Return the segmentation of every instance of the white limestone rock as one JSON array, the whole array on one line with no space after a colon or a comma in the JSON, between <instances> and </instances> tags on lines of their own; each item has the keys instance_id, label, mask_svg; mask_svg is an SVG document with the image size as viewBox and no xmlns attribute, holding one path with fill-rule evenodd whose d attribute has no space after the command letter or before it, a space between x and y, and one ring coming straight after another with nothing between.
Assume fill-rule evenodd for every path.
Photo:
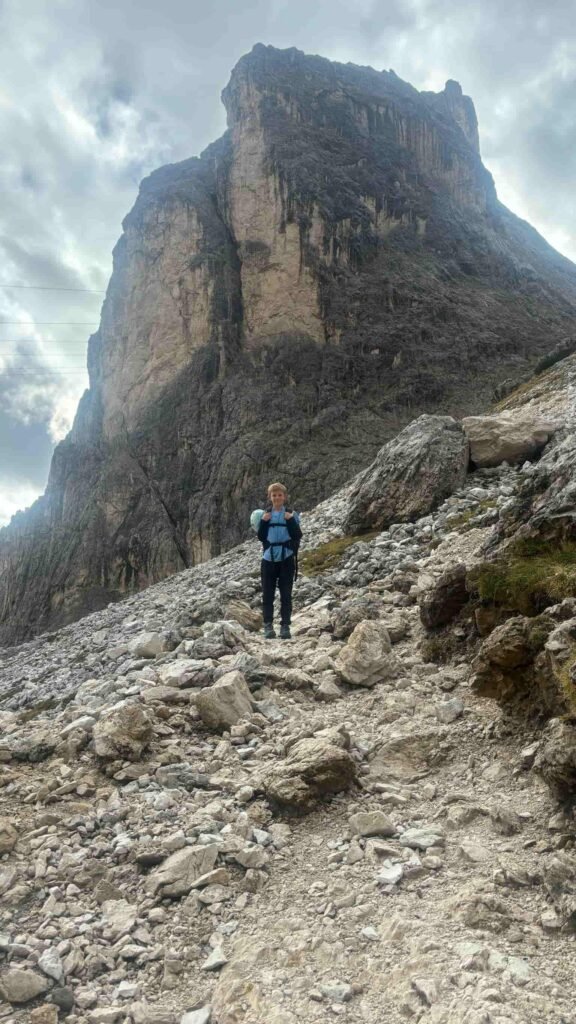
<instances>
[{"instance_id":1,"label":"white limestone rock","mask_svg":"<svg viewBox=\"0 0 576 1024\"><path fill-rule=\"evenodd\" d=\"M465 417L462 421L462 425L470 444L470 458L477 467L494 467L505 461L511 464L521 463L538 455L558 428L557 424L536 410L527 409L510 411L486 415Z\"/></svg>"},{"instance_id":2,"label":"white limestone rock","mask_svg":"<svg viewBox=\"0 0 576 1024\"><path fill-rule=\"evenodd\" d=\"M196 698L196 706L202 720L208 727L217 730L228 729L235 724L252 713L252 700L250 691L243 674L237 670L220 677L212 686L203 689Z\"/></svg>"},{"instance_id":3,"label":"white limestone rock","mask_svg":"<svg viewBox=\"0 0 576 1024\"><path fill-rule=\"evenodd\" d=\"M352 685L371 687L377 683L396 677L400 671L400 663L391 650L391 642L387 629L383 622L376 620L364 620L355 627L346 644L336 659L335 666L342 679Z\"/></svg>"},{"instance_id":4,"label":"white limestone rock","mask_svg":"<svg viewBox=\"0 0 576 1024\"><path fill-rule=\"evenodd\" d=\"M94 750L100 758L114 760L119 759L138 761L149 744L152 734L152 721L148 714L140 705L133 703L125 703L102 714L93 731Z\"/></svg>"}]
</instances>

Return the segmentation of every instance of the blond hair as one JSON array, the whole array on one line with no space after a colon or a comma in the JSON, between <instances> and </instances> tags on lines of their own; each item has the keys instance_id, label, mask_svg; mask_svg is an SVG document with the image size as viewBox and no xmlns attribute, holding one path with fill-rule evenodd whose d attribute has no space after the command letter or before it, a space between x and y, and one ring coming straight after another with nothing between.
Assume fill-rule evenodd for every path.
<instances>
[{"instance_id":1,"label":"blond hair","mask_svg":"<svg viewBox=\"0 0 576 1024\"><path fill-rule=\"evenodd\" d=\"M284 484L280 482L274 482L269 485L267 489L267 495L269 499L272 490L282 490L284 493L286 503L289 499L288 490Z\"/></svg>"}]
</instances>

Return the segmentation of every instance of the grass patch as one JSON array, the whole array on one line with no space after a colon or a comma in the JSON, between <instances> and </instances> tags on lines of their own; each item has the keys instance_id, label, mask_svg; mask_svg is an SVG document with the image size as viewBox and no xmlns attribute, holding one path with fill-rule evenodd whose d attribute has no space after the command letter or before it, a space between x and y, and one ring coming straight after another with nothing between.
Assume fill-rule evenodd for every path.
<instances>
[{"instance_id":1,"label":"grass patch","mask_svg":"<svg viewBox=\"0 0 576 1024\"><path fill-rule=\"evenodd\" d=\"M486 563L472 570L469 577L482 601L521 612L526 615L537 614L545 608L567 597L576 595L576 542L568 540L561 542L544 542L536 538L520 541L504 559Z\"/></svg>"},{"instance_id":2,"label":"grass patch","mask_svg":"<svg viewBox=\"0 0 576 1024\"><path fill-rule=\"evenodd\" d=\"M470 521L480 514L488 510L497 506L497 501L494 499L485 499L480 502L474 508L468 509L453 518L447 519L447 525L449 525L451 531L462 531L466 528Z\"/></svg>"},{"instance_id":3,"label":"grass patch","mask_svg":"<svg viewBox=\"0 0 576 1024\"><path fill-rule=\"evenodd\" d=\"M523 405L522 398L533 392L533 397L540 396L553 388L555 384L561 377L561 370L553 368L556 363L574 352L567 348L561 350L560 354L554 351L540 361L534 369L534 375L520 383L507 395L494 405L494 409L499 412L515 408L518 404Z\"/></svg>"},{"instance_id":4,"label":"grass patch","mask_svg":"<svg viewBox=\"0 0 576 1024\"><path fill-rule=\"evenodd\" d=\"M465 650L466 642L466 638L455 636L452 631L446 631L438 635L433 635L426 638L420 642L418 649L424 661L440 664L447 664L456 656L462 654Z\"/></svg>"},{"instance_id":5,"label":"grass patch","mask_svg":"<svg viewBox=\"0 0 576 1024\"><path fill-rule=\"evenodd\" d=\"M522 397L534 389L539 382L547 373L547 370L540 375L529 380L519 385L509 394L495 404L494 409L498 413L513 408Z\"/></svg>"},{"instance_id":6,"label":"grass patch","mask_svg":"<svg viewBox=\"0 0 576 1024\"><path fill-rule=\"evenodd\" d=\"M302 574L310 577L314 577L337 567L345 551L354 544L367 541L378 535L381 531L375 530L363 534L339 537L327 542L312 550L299 555L299 567Z\"/></svg>"}]
</instances>

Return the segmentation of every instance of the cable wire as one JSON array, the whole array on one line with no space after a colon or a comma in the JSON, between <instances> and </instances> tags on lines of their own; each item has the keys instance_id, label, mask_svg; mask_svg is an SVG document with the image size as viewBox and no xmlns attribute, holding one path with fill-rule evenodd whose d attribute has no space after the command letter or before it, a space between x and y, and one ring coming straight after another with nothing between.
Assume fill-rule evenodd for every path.
<instances>
[{"instance_id":1,"label":"cable wire","mask_svg":"<svg viewBox=\"0 0 576 1024\"><path fill-rule=\"evenodd\" d=\"M92 322L77 322L55 321L41 321L31 320L26 322L20 321L10 321L0 320L0 325L34 326L35 324L42 325L63 325L86 326L92 326L98 323L98 321Z\"/></svg>"},{"instance_id":2,"label":"cable wire","mask_svg":"<svg viewBox=\"0 0 576 1024\"><path fill-rule=\"evenodd\" d=\"M84 288L55 286L34 286L18 284L10 284L0 283L0 288L3 289L7 288L16 289L39 290L65 291L68 292L84 292L94 294L105 294L105 290L100 290Z\"/></svg>"}]
</instances>

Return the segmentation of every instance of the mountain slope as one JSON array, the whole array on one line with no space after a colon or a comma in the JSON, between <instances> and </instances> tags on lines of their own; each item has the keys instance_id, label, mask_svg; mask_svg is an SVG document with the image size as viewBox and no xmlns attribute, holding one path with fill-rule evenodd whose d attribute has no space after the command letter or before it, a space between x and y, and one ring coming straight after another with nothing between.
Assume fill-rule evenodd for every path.
<instances>
[{"instance_id":1,"label":"mountain slope","mask_svg":"<svg viewBox=\"0 0 576 1024\"><path fill-rule=\"evenodd\" d=\"M33 1016L55 1020L54 1003L88 1024L311 1024L338 1016L357 1024L403 1024L567 1024L573 1020L575 877L574 814L556 803L535 768L546 746L539 717L515 717L474 693L471 659L480 642L472 601L440 631L423 629L422 612L441 591L445 573L478 567L490 542L537 510L563 531L573 517L559 525L557 502L573 461L575 356L507 400L512 409L555 415L559 428L538 462L476 470L438 509L412 523L397 523L363 542L351 543L336 567L297 582L294 640L267 642L257 633L259 543L251 541L72 624L0 655L0 906L2 917L0 992L17 1024L39 1003L53 1003ZM304 516L305 548L339 532L348 515L353 483ZM562 628L576 625L574 598L547 610ZM574 759L576 726L564 715L565 757ZM208 726L206 708L216 705L227 720ZM441 663L429 657L441 638L446 642ZM563 653L555 628L549 653ZM534 481L534 507L525 497ZM245 703L230 700L235 687Z\"/></svg>"},{"instance_id":2,"label":"mountain slope","mask_svg":"<svg viewBox=\"0 0 576 1024\"><path fill-rule=\"evenodd\" d=\"M158 170L144 181L114 254L114 267L98 331L89 341L90 387L81 400L72 431L55 452L46 494L0 534L0 642L6 644L76 617L220 551L244 536L246 515L272 477L286 478L298 507L310 507L371 460L383 442L420 411L477 412L502 378L520 372L573 330L576 311L576 268L498 202L492 179L481 163L474 106L453 81L439 94L419 93L397 76L260 45L239 61L224 92L229 131L200 157Z\"/></svg>"}]
</instances>

